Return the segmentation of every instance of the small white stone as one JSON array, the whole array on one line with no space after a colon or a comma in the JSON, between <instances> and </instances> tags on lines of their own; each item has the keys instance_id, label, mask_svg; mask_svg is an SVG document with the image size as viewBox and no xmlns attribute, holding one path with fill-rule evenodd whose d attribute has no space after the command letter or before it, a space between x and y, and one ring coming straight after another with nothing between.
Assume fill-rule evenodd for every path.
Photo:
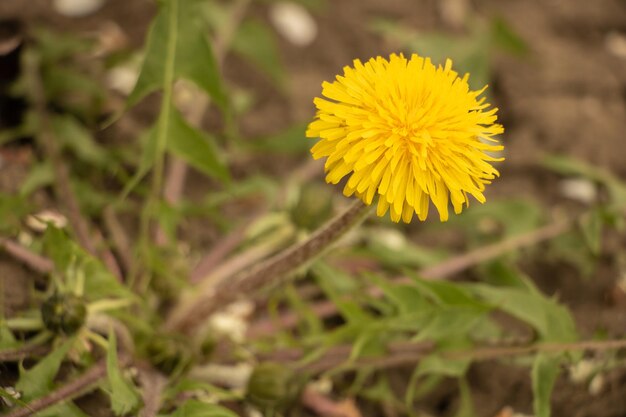
<instances>
[{"instance_id":1,"label":"small white stone","mask_svg":"<svg viewBox=\"0 0 626 417\"><path fill-rule=\"evenodd\" d=\"M244 341L248 326L248 322L240 317L239 317L228 312L219 312L210 317L209 324L214 333L225 336L236 342L240 342Z\"/></svg>"},{"instance_id":2,"label":"small white stone","mask_svg":"<svg viewBox=\"0 0 626 417\"><path fill-rule=\"evenodd\" d=\"M283 1L275 3L271 6L269 16L272 23L276 29L283 37L294 45L303 47L311 44L317 36L318 30L317 24L305 7L292 2Z\"/></svg>"},{"instance_id":3,"label":"small white stone","mask_svg":"<svg viewBox=\"0 0 626 417\"><path fill-rule=\"evenodd\" d=\"M191 371L193 377L215 384L233 389L240 389L245 388L252 373L253 369L252 365L245 363L240 363L233 365L227 365L209 364Z\"/></svg>"},{"instance_id":4,"label":"small white stone","mask_svg":"<svg viewBox=\"0 0 626 417\"><path fill-rule=\"evenodd\" d=\"M41 232L45 231L48 226L48 223L50 223L54 226L59 229L64 228L67 224L67 218L60 213L56 211L50 210L44 210L36 214L31 215L26 218L26 223L28 227L37 232Z\"/></svg>"},{"instance_id":5,"label":"small white stone","mask_svg":"<svg viewBox=\"0 0 626 417\"><path fill-rule=\"evenodd\" d=\"M138 77L138 73L137 69L129 65L123 65L112 68L107 74L106 81L108 86L112 89L119 92L124 95L128 95L133 89L136 83Z\"/></svg>"},{"instance_id":6,"label":"small white stone","mask_svg":"<svg viewBox=\"0 0 626 417\"><path fill-rule=\"evenodd\" d=\"M21 397L21 393L17 391L14 387L10 386L6 387L0 387L1 388L3 389L8 396L0 398L0 403L4 402L8 407L12 407L16 404L8 397L9 396L13 399L19 400Z\"/></svg>"},{"instance_id":7,"label":"small white stone","mask_svg":"<svg viewBox=\"0 0 626 417\"><path fill-rule=\"evenodd\" d=\"M597 194L596 185L587 179L581 178L571 178L569 179L565 179L561 181L559 186L561 194L565 197L582 203L589 204L593 203L595 201Z\"/></svg>"},{"instance_id":8,"label":"small white stone","mask_svg":"<svg viewBox=\"0 0 626 417\"><path fill-rule=\"evenodd\" d=\"M55 11L62 15L70 17L82 17L93 13L99 10L104 4L105 0L54 0L53 4Z\"/></svg>"},{"instance_id":9,"label":"small white stone","mask_svg":"<svg viewBox=\"0 0 626 417\"><path fill-rule=\"evenodd\" d=\"M332 391L333 387L333 383L331 379L327 377L322 377L318 379L309 383L308 385L313 389L323 394L330 394Z\"/></svg>"},{"instance_id":10,"label":"small white stone","mask_svg":"<svg viewBox=\"0 0 626 417\"><path fill-rule=\"evenodd\" d=\"M585 381L589 379L597 367L594 362L595 361L584 359L569 367L569 372L570 380L575 383L580 383Z\"/></svg>"},{"instance_id":11,"label":"small white stone","mask_svg":"<svg viewBox=\"0 0 626 417\"><path fill-rule=\"evenodd\" d=\"M613 55L617 57L622 59L626 59L626 35L615 31L612 31L607 34L605 38L605 46L608 51Z\"/></svg>"},{"instance_id":12,"label":"small white stone","mask_svg":"<svg viewBox=\"0 0 626 417\"><path fill-rule=\"evenodd\" d=\"M589 393L594 396L599 395L602 391L605 385L605 379L603 375L601 374L597 374L591 381L589 385Z\"/></svg>"},{"instance_id":13,"label":"small white stone","mask_svg":"<svg viewBox=\"0 0 626 417\"><path fill-rule=\"evenodd\" d=\"M386 228L381 228L376 230L372 232L372 237L377 242L382 244L388 248L394 250L399 250L404 249L407 245L406 237L399 231L394 229Z\"/></svg>"}]
</instances>

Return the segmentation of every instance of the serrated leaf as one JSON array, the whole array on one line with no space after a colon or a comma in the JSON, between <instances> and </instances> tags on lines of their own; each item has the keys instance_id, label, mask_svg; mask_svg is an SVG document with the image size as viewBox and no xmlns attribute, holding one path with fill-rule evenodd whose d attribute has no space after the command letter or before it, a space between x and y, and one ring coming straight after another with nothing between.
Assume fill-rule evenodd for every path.
<instances>
[{"instance_id":1,"label":"serrated leaf","mask_svg":"<svg viewBox=\"0 0 626 417\"><path fill-rule=\"evenodd\" d=\"M445 355L445 351L452 351L467 350L472 347L468 338L463 335L453 335L452 337L445 339L438 340L438 351L431 354L420 360L417 369L417 375L439 375L458 378L465 375L472 361L472 358L452 358Z\"/></svg>"},{"instance_id":2,"label":"serrated leaf","mask_svg":"<svg viewBox=\"0 0 626 417\"><path fill-rule=\"evenodd\" d=\"M159 415L159 417L239 417L235 413L225 408L215 404L204 403L198 400L189 400L175 410L172 414L164 415Z\"/></svg>"},{"instance_id":3,"label":"serrated leaf","mask_svg":"<svg viewBox=\"0 0 626 417\"><path fill-rule=\"evenodd\" d=\"M420 330L415 340L439 340L456 336L462 336L469 333L471 329L477 325L480 320L484 318L488 309L484 308L458 307L446 307L435 310L432 319Z\"/></svg>"},{"instance_id":4,"label":"serrated leaf","mask_svg":"<svg viewBox=\"0 0 626 417\"><path fill-rule=\"evenodd\" d=\"M27 370L20 366L20 377L14 388L22 394L22 400L27 401L40 397L50 392L54 385L53 383L54 379L57 374L62 362L73 343L75 339L69 339L62 344L31 368Z\"/></svg>"},{"instance_id":5,"label":"serrated leaf","mask_svg":"<svg viewBox=\"0 0 626 417\"><path fill-rule=\"evenodd\" d=\"M527 283L530 282L518 268L515 264L501 259L497 259L486 264L480 268L481 275L486 283L499 287L516 287L524 289L529 288Z\"/></svg>"},{"instance_id":6,"label":"serrated leaf","mask_svg":"<svg viewBox=\"0 0 626 417\"><path fill-rule=\"evenodd\" d=\"M568 309L555 301L544 296L536 289L496 287L480 284L468 284L464 286L495 307L531 325L539 334L543 341L564 342L572 342L578 338L574 321Z\"/></svg>"},{"instance_id":7,"label":"serrated leaf","mask_svg":"<svg viewBox=\"0 0 626 417\"><path fill-rule=\"evenodd\" d=\"M165 148L185 161L192 166L210 176L226 182L229 178L229 172L218 156L211 139L207 134L190 126L174 108L170 105L167 127ZM143 147L142 155L139 167L133 177L126 185L121 196L126 196L141 180L148 172L154 164L157 157L158 133L161 123L158 123L141 136ZM164 117L163 110L160 117Z\"/></svg>"},{"instance_id":8,"label":"serrated leaf","mask_svg":"<svg viewBox=\"0 0 626 417\"><path fill-rule=\"evenodd\" d=\"M280 59L274 36L269 30L267 25L252 19L247 19L239 28L233 40L232 49L250 61L270 77L273 82L279 87L284 86L285 73L280 63Z\"/></svg>"},{"instance_id":9,"label":"serrated leaf","mask_svg":"<svg viewBox=\"0 0 626 417\"><path fill-rule=\"evenodd\" d=\"M223 88L216 61L209 42L206 37L207 29L203 22L202 16L199 8L201 2L197 0L165 0L160 3L159 10L148 33L144 59L136 85L128 98L128 104L132 106L149 93L163 87L166 81L166 67L168 59L174 59L174 78L185 78L193 82L209 94L215 103L223 109L226 108L227 98Z\"/></svg>"},{"instance_id":10,"label":"serrated leaf","mask_svg":"<svg viewBox=\"0 0 626 417\"><path fill-rule=\"evenodd\" d=\"M489 308L489 305L476 298L468 289L461 285L449 282L441 281L426 280L415 277L412 273L407 272L407 275L412 278L414 286L419 289L422 294L432 300L435 304L443 306L464 306L479 309L484 309Z\"/></svg>"},{"instance_id":11,"label":"serrated leaf","mask_svg":"<svg viewBox=\"0 0 626 417\"><path fill-rule=\"evenodd\" d=\"M423 295L419 288L411 285L400 285L391 283L387 280L373 273L364 274L365 277L380 289L381 289L386 299L395 306L400 314L404 314L418 311L421 312L432 311L432 305Z\"/></svg>"},{"instance_id":12,"label":"serrated leaf","mask_svg":"<svg viewBox=\"0 0 626 417\"><path fill-rule=\"evenodd\" d=\"M210 176L225 181L228 179L228 172L225 166L220 160L212 144L212 140L207 134L196 129L187 124L179 113L172 108L167 137L167 149L194 167Z\"/></svg>"},{"instance_id":13,"label":"serrated leaf","mask_svg":"<svg viewBox=\"0 0 626 417\"><path fill-rule=\"evenodd\" d=\"M134 298L134 295L126 287L119 283L113 274L97 259L87 253L78 245L62 230L49 225L46 229L43 239L45 253L54 263L57 270L61 271L65 271L69 268L78 266L85 277L89 277L84 281L84 295L89 301L109 297Z\"/></svg>"},{"instance_id":14,"label":"serrated leaf","mask_svg":"<svg viewBox=\"0 0 626 417\"><path fill-rule=\"evenodd\" d=\"M128 381L124 378L118 364L116 337L114 331L109 331L109 344L107 354L107 375L111 390L110 395L112 411L119 416L127 414L134 410L138 407L140 401L139 396Z\"/></svg>"},{"instance_id":15,"label":"serrated leaf","mask_svg":"<svg viewBox=\"0 0 626 417\"><path fill-rule=\"evenodd\" d=\"M560 371L560 358L553 355L548 355L544 353L539 353L535 358L531 372L533 395L533 408L535 417L550 417L551 413L550 400L555 381Z\"/></svg>"},{"instance_id":16,"label":"serrated leaf","mask_svg":"<svg viewBox=\"0 0 626 417\"><path fill-rule=\"evenodd\" d=\"M319 262L314 265L312 270L318 284L322 289L326 295L337 307L339 311L346 320L351 323L358 323L365 322L371 319L370 315L365 312L357 302L346 298L333 283L337 276L339 281L342 281L343 273L323 263Z\"/></svg>"}]
</instances>

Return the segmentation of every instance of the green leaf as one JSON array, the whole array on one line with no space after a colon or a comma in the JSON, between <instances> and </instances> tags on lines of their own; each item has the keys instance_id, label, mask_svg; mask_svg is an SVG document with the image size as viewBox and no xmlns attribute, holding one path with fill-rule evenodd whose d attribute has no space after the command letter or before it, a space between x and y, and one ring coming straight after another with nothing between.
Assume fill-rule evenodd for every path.
<instances>
[{"instance_id":1,"label":"green leaf","mask_svg":"<svg viewBox=\"0 0 626 417\"><path fill-rule=\"evenodd\" d=\"M252 150L258 152L271 152L285 154L302 154L307 152L313 143L305 138L305 132L307 124L300 123L289 127L285 130L273 135L253 139L244 143L244 146L248 147Z\"/></svg>"},{"instance_id":2,"label":"green leaf","mask_svg":"<svg viewBox=\"0 0 626 417\"><path fill-rule=\"evenodd\" d=\"M347 298L342 293L335 283L345 281L346 277L342 272L332 268L323 263L319 262L314 265L312 270L318 284L322 289L328 298L335 304L342 315L348 322L355 323L365 322L371 319L370 315L366 313L356 301Z\"/></svg>"},{"instance_id":3,"label":"green leaf","mask_svg":"<svg viewBox=\"0 0 626 417\"><path fill-rule=\"evenodd\" d=\"M116 337L112 329L109 333L109 344L107 354L107 374L111 390L110 395L112 408L114 413L119 416L130 413L138 407L140 400L138 395L129 382L123 376L118 363Z\"/></svg>"},{"instance_id":4,"label":"green leaf","mask_svg":"<svg viewBox=\"0 0 626 417\"><path fill-rule=\"evenodd\" d=\"M189 400L175 410L176 411L168 415L159 415L159 417L237 417L237 414L225 408L215 404L204 403L198 400Z\"/></svg>"},{"instance_id":5,"label":"green leaf","mask_svg":"<svg viewBox=\"0 0 626 417\"><path fill-rule=\"evenodd\" d=\"M502 259L497 259L487 263L480 268L481 276L486 283L497 287L516 287L524 289L529 288L527 284L530 280L524 276L524 275L513 262L509 262Z\"/></svg>"},{"instance_id":6,"label":"green leaf","mask_svg":"<svg viewBox=\"0 0 626 417\"><path fill-rule=\"evenodd\" d=\"M497 17L491 20L491 35L496 44L502 48L517 55L524 55L528 53L529 49L525 41L514 31L506 20L501 17Z\"/></svg>"},{"instance_id":7,"label":"green leaf","mask_svg":"<svg viewBox=\"0 0 626 417\"><path fill-rule=\"evenodd\" d=\"M283 88L285 77L285 73L280 63L280 58L274 36L269 30L267 25L255 20L247 19L240 27L233 40L232 49L250 61L270 77L277 86Z\"/></svg>"},{"instance_id":8,"label":"green leaf","mask_svg":"<svg viewBox=\"0 0 626 417\"><path fill-rule=\"evenodd\" d=\"M456 413L454 417L476 417L477 415L475 411L474 406L472 399L471 387L465 378L459 378L458 381L459 385L460 399L460 403Z\"/></svg>"},{"instance_id":9,"label":"green leaf","mask_svg":"<svg viewBox=\"0 0 626 417\"><path fill-rule=\"evenodd\" d=\"M484 243L484 234L477 225L488 223L492 224L495 222L504 229L502 234L506 237L510 237L525 233L534 230L539 226L542 216L542 210L538 204L529 199L507 199L505 200L494 200L485 205L476 205L470 210L464 211L462 214L451 219L454 223L462 226L467 232L474 243Z\"/></svg>"},{"instance_id":10,"label":"green leaf","mask_svg":"<svg viewBox=\"0 0 626 417\"><path fill-rule=\"evenodd\" d=\"M54 176L52 165L49 160L32 166L28 175L21 184L19 193L21 197L26 197L36 190L40 188L52 185Z\"/></svg>"},{"instance_id":11,"label":"green leaf","mask_svg":"<svg viewBox=\"0 0 626 417\"><path fill-rule=\"evenodd\" d=\"M4 350L8 350L16 348L22 345L22 343L17 341L9 328L4 320L0 320L0 349Z\"/></svg>"},{"instance_id":12,"label":"green leaf","mask_svg":"<svg viewBox=\"0 0 626 417\"><path fill-rule=\"evenodd\" d=\"M465 375L471 363L471 359L452 359L444 357L435 353L427 356L419 362L418 369L418 375L440 375L452 377L459 377Z\"/></svg>"},{"instance_id":13,"label":"green leaf","mask_svg":"<svg viewBox=\"0 0 626 417\"><path fill-rule=\"evenodd\" d=\"M44 358L33 367L27 370L20 366L20 377L15 386L16 390L22 393L22 400L27 401L40 397L50 392L54 385L53 383L54 379L57 374L62 362L73 343L74 343L74 338L67 340Z\"/></svg>"},{"instance_id":14,"label":"green leaf","mask_svg":"<svg viewBox=\"0 0 626 417\"><path fill-rule=\"evenodd\" d=\"M560 357L556 357L552 355L548 355L544 353L540 353L535 358L531 372L533 395L534 393L533 405L534 415L537 417L550 417L551 413L550 400L555 381L560 371Z\"/></svg>"},{"instance_id":15,"label":"green leaf","mask_svg":"<svg viewBox=\"0 0 626 417\"><path fill-rule=\"evenodd\" d=\"M531 325L539 334L543 341L564 342L572 342L578 338L573 318L567 308L544 296L534 287L520 288L495 287L482 284L466 284L465 287L495 307Z\"/></svg>"},{"instance_id":16,"label":"green leaf","mask_svg":"<svg viewBox=\"0 0 626 417\"><path fill-rule=\"evenodd\" d=\"M295 312L300 319L306 324L307 333L311 333L316 334L323 333L323 326L322 321L315 313L311 307L311 303L306 302L298 292L294 288L293 284L289 284L280 289L289 304L290 309ZM277 321L280 318L276 317Z\"/></svg>"},{"instance_id":17,"label":"green leaf","mask_svg":"<svg viewBox=\"0 0 626 417\"><path fill-rule=\"evenodd\" d=\"M117 281L116 277L97 259L87 253L78 245L62 230L49 225L46 229L43 239L44 247L46 255L50 257L55 264L57 270L62 271L66 271L70 268L78 268L80 273L84 274L86 278L84 284L84 296L90 301L110 297L131 298L135 297L130 290Z\"/></svg>"},{"instance_id":18,"label":"green leaf","mask_svg":"<svg viewBox=\"0 0 626 417\"><path fill-rule=\"evenodd\" d=\"M194 167L208 175L224 181L228 180L229 175L225 166L220 160L212 143L213 140L207 134L196 129L187 124L178 112L172 109L167 136L167 149Z\"/></svg>"},{"instance_id":19,"label":"green leaf","mask_svg":"<svg viewBox=\"0 0 626 417\"><path fill-rule=\"evenodd\" d=\"M37 413L36 416L39 417L90 417L82 411L78 406L71 402L64 402L51 407Z\"/></svg>"},{"instance_id":20,"label":"green leaf","mask_svg":"<svg viewBox=\"0 0 626 417\"><path fill-rule=\"evenodd\" d=\"M485 315L488 310L480 308L456 307L445 307L435 311L431 320L419 332L416 340L439 340L456 336L463 336L469 333Z\"/></svg>"},{"instance_id":21,"label":"green leaf","mask_svg":"<svg viewBox=\"0 0 626 417\"><path fill-rule=\"evenodd\" d=\"M594 271L598 260L594 255L590 249L590 243L586 240L592 238L584 236L582 230L571 230L558 236L550 241L546 255L547 259L555 259L561 262L566 262L575 267L582 277L590 277Z\"/></svg>"},{"instance_id":22,"label":"green leaf","mask_svg":"<svg viewBox=\"0 0 626 417\"><path fill-rule=\"evenodd\" d=\"M581 231L587 245L592 254L596 256L600 254L602 241L601 239L602 235L602 230L605 216L602 209L597 208L585 214L581 220L580 225Z\"/></svg>"},{"instance_id":23,"label":"green leaf","mask_svg":"<svg viewBox=\"0 0 626 417\"><path fill-rule=\"evenodd\" d=\"M105 149L96 143L90 132L73 117L66 115L57 115L51 119L52 127L56 136L64 146L68 148L74 152L78 158L88 163L98 166L103 167L110 163L110 159Z\"/></svg>"},{"instance_id":24,"label":"green leaf","mask_svg":"<svg viewBox=\"0 0 626 417\"><path fill-rule=\"evenodd\" d=\"M47 62L55 62L72 56L81 53L89 52L93 46L92 42L87 41L85 37L80 37L70 32L64 33L57 31L49 30L41 26L34 27L31 33L35 38L42 61Z\"/></svg>"},{"instance_id":25,"label":"green leaf","mask_svg":"<svg viewBox=\"0 0 626 417\"><path fill-rule=\"evenodd\" d=\"M479 309L484 309L489 308L489 305L477 299L468 289L461 285L453 283L442 281L426 280L415 277L410 271L406 273L413 279L413 285L420 290L423 295L431 299L436 305L459 306L464 306Z\"/></svg>"},{"instance_id":26,"label":"green leaf","mask_svg":"<svg viewBox=\"0 0 626 417\"><path fill-rule=\"evenodd\" d=\"M144 60L136 85L128 98L128 104L132 106L149 93L163 87L166 81L166 73L167 59L172 58L174 62L174 78L187 78L210 95L215 103L226 110L227 98L223 88L216 61L209 42L206 37L207 29L200 10L201 2L197 0L163 0L160 4L158 13L150 29L148 34Z\"/></svg>"},{"instance_id":27,"label":"green leaf","mask_svg":"<svg viewBox=\"0 0 626 417\"><path fill-rule=\"evenodd\" d=\"M175 109L170 104L169 119L167 123L166 141L165 145L166 149L184 160L190 165L210 176L226 182L229 178L229 174L226 167L219 157L212 143L212 139L205 133L198 130L189 125ZM125 196L135 187L148 172L155 162L158 151L157 147L158 143L159 129L162 123L158 123L142 136L143 150L139 167L133 178L126 184L121 196ZM164 113L162 108L161 117Z\"/></svg>"},{"instance_id":28,"label":"green leaf","mask_svg":"<svg viewBox=\"0 0 626 417\"><path fill-rule=\"evenodd\" d=\"M421 312L432 311L432 303L427 300L420 289L410 285L400 285L392 283L385 279L373 273L368 273L363 275L381 290L387 300L395 306L400 314L404 314L414 312Z\"/></svg>"},{"instance_id":29,"label":"green leaf","mask_svg":"<svg viewBox=\"0 0 626 417\"><path fill-rule=\"evenodd\" d=\"M31 211L27 200L21 196L11 195L0 192L0 220L0 232L8 235L13 233L17 234L18 231L21 230L21 224L22 218Z\"/></svg>"},{"instance_id":30,"label":"green leaf","mask_svg":"<svg viewBox=\"0 0 626 417\"><path fill-rule=\"evenodd\" d=\"M102 105L106 96L102 83L97 82L94 78L83 74L69 67L56 62L45 67L43 73L43 83L46 90L46 97L53 101L58 105L70 113L76 114L88 120L93 119L95 114L100 114Z\"/></svg>"}]
</instances>

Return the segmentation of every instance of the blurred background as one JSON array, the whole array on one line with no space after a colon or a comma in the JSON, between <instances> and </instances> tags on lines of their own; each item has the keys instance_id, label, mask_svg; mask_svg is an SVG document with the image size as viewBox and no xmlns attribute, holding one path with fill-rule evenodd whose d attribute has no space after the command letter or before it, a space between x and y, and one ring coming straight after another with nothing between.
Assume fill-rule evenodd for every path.
<instances>
[{"instance_id":1,"label":"blurred background","mask_svg":"<svg viewBox=\"0 0 626 417\"><path fill-rule=\"evenodd\" d=\"M354 60L401 52L431 56L436 63L452 57L456 71L471 73L470 84L477 89L488 83L487 98L499 111L506 160L498 165L501 175L487 191L488 205L471 209L444 228L431 219L423 231L421 225L401 226L414 244L429 248L469 248L534 229L541 223L589 211L599 203L624 202L626 169L626 3L622 0L259 0L237 3L225 1L207 2L204 9L213 37L228 43L212 45L233 105L233 118L229 123L214 106L198 117L203 130L233 139L237 146L230 148L229 165L235 180L260 176L273 182L249 182L248 188L277 191L293 176L304 183L320 184L324 181L320 164L310 161L308 150L312 142L304 138L304 128L314 115L313 98L321 94L321 82L332 79ZM19 55L25 44L34 40L54 57L73 51L72 63L81 73L63 73L64 59L58 60L58 73L46 82L60 109L69 109L93 130L93 141L67 143L83 163L101 163L98 149L137 141L158 114L158 97L150 96L111 125L104 122L125 109L125 100L135 84L141 63L141 50L157 7L152 0L0 0L0 146L0 174L0 192L29 194L46 183L46 172L32 175L37 153L29 146L31 138L23 126L29 115L28 105L14 85L21 75ZM571 308L582 335L623 335L626 323L626 240L617 225L601 238L593 223L587 245L580 236L566 235L519 263L548 296L556 296ZM504 407L527 409L532 395L525 370L477 365L470 373L475 403L481 416L513 416ZM604 385L614 387L595 394L586 387L563 385L555 394L555 416L626 416L626 374L622 371L607 376ZM217 213L209 224L203 219L176 219L189 248L208 249L236 219L248 218L266 203L242 187L233 193L243 197ZM19 309L28 301L20 279L26 272L0 257L0 272L14 283L5 285L9 309ZM201 169L188 172L183 193L191 201L202 202L209 191L220 187L201 174ZM442 387L430 399L430 411L445 416L454 405L456 389ZM97 214L108 196L91 193L89 183L80 188L86 210ZM176 95L181 110L195 102L183 91ZM4 204L0 224L17 211L16 205ZM34 193L35 200L42 206L52 205L48 197ZM404 252L410 256L438 256L430 252ZM236 29L226 23L240 10ZM340 189L322 188L324 193L340 196ZM396 383L402 384L409 377L399 372ZM76 40L89 39L87 48ZM133 158L121 152L125 162Z\"/></svg>"}]
</instances>

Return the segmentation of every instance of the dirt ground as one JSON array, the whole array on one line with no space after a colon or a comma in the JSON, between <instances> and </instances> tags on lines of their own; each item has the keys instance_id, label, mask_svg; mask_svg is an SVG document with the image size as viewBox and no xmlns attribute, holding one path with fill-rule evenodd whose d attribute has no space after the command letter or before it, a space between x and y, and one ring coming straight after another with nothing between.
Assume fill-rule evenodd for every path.
<instances>
[{"instance_id":1,"label":"dirt ground","mask_svg":"<svg viewBox=\"0 0 626 417\"><path fill-rule=\"evenodd\" d=\"M626 180L626 2L620 0L474 0L468 6L484 16L502 16L529 46L530 54L526 59L498 53L493 56L492 92L506 130L503 139L506 150L506 162L500 166L502 176L488 191L488 196L525 197L552 203L559 201L556 176L538 168L538 160L545 153L555 152L572 156L605 168ZM315 15L320 34L312 45L298 48L278 36L281 59L289 75L288 89L284 94L278 93L268 78L240 59L228 57L223 65L228 82L254 89L258 97L257 105L239 122L243 136L260 136L277 132L295 123L309 119L313 113L312 98L320 93L320 82L330 79L355 58L364 59L397 51L397 47L369 30L369 24L374 17L390 18L420 31L455 30L442 13L441 3L434 0L329 0L327 10ZM526 272L550 295L556 295L570 307L584 336L592 336L599 328L614 336L623 336L626 330L626 295L615 295L616 282L624 272L613 256L626 248L626 237L612 235L611 253L602 253L598 269L586 280L572 266L544 264L525 265ZM133 46L140 46L154 8L153 2L145 0L109 0L97 14L78 19L65 18L54 13L47 0L21 0L0 0L0 18L15 18L29 24L40 24L82 32L94 31L106 21L113 21L124 31ZM477 414L484 417L507 416L502 410L505 405L525 414L532 413L532 397L527 368L485 362L472 367L469 376ZM559 380L553 396L553 415L557 417L626 417L626 372L617 370L607 374L600 392L591 392L585 384L572 384L565 375ZM8 311L27 303L25 282L28 272L5 256L0 256L0 271ZM443 386L426 402L427 411L436 416L452 416L457 396L456 388ZM284 165L259 163L261 168L281 173L303 161L285 161ZM267 18L267 3L253 5L251 13ZM0 179L19 169L6 163L0 167ZM7 181L0 181L6 191Z\"/></svg>"}]
</instances>

